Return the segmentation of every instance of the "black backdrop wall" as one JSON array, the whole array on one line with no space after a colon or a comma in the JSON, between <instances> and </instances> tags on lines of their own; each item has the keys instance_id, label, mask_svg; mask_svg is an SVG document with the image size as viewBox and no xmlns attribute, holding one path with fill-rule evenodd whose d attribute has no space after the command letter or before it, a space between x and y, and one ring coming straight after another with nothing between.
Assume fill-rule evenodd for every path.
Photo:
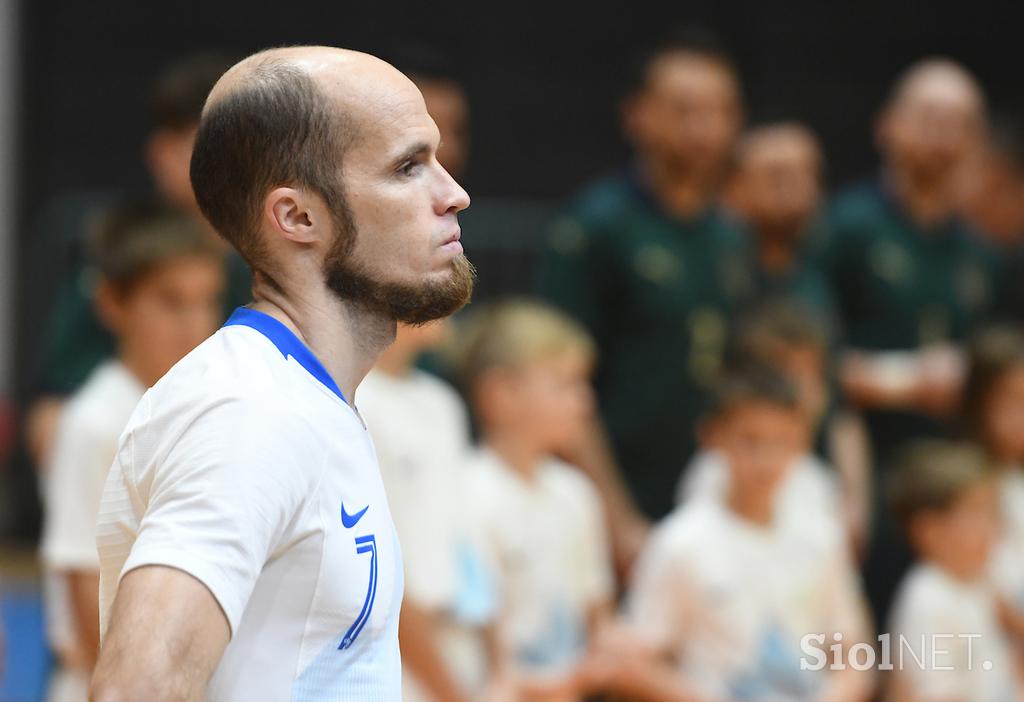
<instances>
[{"instance_id":1,"label":"black backdrop wall","mask_svg":"<svg viewBox=\"0 0 1024 702\"><path fill-rule=\"evenodd\" d=\"M1021 98L1018 24L1013 2L896 2L873 5L863 2L705 0L670 3L635 0L603 6L596 3L488 3L457 0L412 3L288 0L267 1L23 0L19 285L19 368L28 369L52 284L54 252L37 227L39 209L56 194L75 188L144 187L146 178L140 155L148 124L148 96L153 75L177 57L194 50L215 48L242 55L262 47L294 43L326 43L380 52L404 41L437 46L459 66L469 92L473 114L473 145L466 183L472 195L558 199L564 197L585 180L624 162L628 154L618 132L616 107L622 63L667 26L696 22L719 33L742 69L751 120L794 118L809 122L825 139L832 185L869 172L876 162L871 140L871 120L893 76L915 58L942 53L963 61L980 76L995 105L1016 107Z\"/></svg>"},{"instance_id":2,"label":"black backdrop wall","mask_svg":"<svg viewBox=\"0 0 1024 702\"><path fill-rule=\"evenodd\" d=\"M85 188L142 188L147 181L140 154L148 126L148 96L153 75L178 56L199 49L220 49L240 55L275 44L324 43L380 52L404 41L439 47L461 68L473 110L473 145L466 183L474 198L509 197L546 201L560 200L586 180L625 161L628 153L618 133L616 107L622 63L667 26L696 22L719 33L742 69L751 120L801 118L819 131L826 145L832 185L870 172L876 163L871 141L871 119L894 75L912 60L930 54L947 54L964 62L979 75L996 105L1015 105L1020 97L1021 58L1014 2L896 2L874 5L865 2L698 0L686 2L571 3L473 2L466 0L410 3L289 0L176 0L23 0L17 312L18 393L25 399L36 345L59 270L59 253L39 225L39 212L58 193ZM481 283L497 278L508 266L495 266L493 277L482 268ZM26 492L34 481L26 469L19 480ZM32 530L24 519L15 531Z\"/></svg>"}]
</instances>

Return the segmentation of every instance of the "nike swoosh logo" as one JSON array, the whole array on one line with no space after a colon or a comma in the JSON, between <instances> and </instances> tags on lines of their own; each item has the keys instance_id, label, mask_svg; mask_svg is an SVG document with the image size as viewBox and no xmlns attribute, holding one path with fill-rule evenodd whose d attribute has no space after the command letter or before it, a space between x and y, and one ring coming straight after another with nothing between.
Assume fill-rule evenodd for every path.
<instances>
[{"instance_id":1,"label":"nike swoosh logo","mask_svg":"<svg viewBox=\"0 0 1024 702\"><path fill-rule=\"evenodd\" d=\"M350 529L356 525L367 511L370 505L368 505L356 513L351 515L346 513L343 502L341 508L341 519L345 528Z\"/></svg>"}]
</instances>

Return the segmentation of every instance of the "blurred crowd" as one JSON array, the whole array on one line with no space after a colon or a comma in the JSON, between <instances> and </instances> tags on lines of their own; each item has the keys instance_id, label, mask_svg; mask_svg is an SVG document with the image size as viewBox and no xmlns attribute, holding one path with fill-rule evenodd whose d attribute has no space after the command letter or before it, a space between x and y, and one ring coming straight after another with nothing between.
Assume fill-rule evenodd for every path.
<instances>
[{"instance_id":1,"label":"blurred crowd","mask_svg":"<svg viewBox=\"0 0 1024 702\"><path fill-rule=\"evenodd\" d=\"M356 393L355 403L373 437L406 562L406 593L400 631L407 701L571 702L589 699L668 701L1023 700L1024 617L1024 123L991 112L978 79L951 59L926 57L895 77L873 129L882 167L873 177L828 196L823 185L828 152L807 123L745 124L740 74L726 52L706 32L675 32L635 59L620 109L622 129L634 155L627 167L581 188L550 224L528 297L481 299L453 321L404 328ZM103 486L122 429L144 391L250 298L247 267L200 219L188 177L191 146L206 93L230 62L207 53L182 60L155 81L152 131L144 152L153 192L99 202L77 221L69 269L59 283L23 424L46 510L41 545L49 640L57 661L49 698L80 701L98 649L98 568L93 529ZM458 179L468 158L470 109L465 91L442 63L426 52L396 62L418 85L443 137L438 159ZM471 259L474 231L463 232Z\"/></svg>"}]
</instances>

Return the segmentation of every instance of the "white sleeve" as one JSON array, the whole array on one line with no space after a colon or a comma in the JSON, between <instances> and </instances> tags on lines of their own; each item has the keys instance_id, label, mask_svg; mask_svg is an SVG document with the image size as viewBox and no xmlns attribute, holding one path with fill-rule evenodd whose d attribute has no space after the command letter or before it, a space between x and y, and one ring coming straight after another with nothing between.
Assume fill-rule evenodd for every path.
<instances>
[{"instance_id":1,"label":"white sleeve","mask_svg":"<svg viewBox=\"0 0 1024 702\"><path fill-rule=\"evenodd\" d=\"M107 473L116 453L118 437L108 435L74 406L69 406L59 424L44 492L45 516L41 548L44 562L55 571L77 570L99 571L95 534L96 519Z\"/></svg>"},{"instance_id":2,"label":"white sleeve","mask_svg":"<svg viewBox=\"0 0 1024 702\"><path fill-rule=\"evenodd\" d=\"M693 605L694 585L683 563L671 552L666 533L654 533L639 557L626 600L626 618L646 643L658 651L678 655L685 640L689 622L689 607Z\"/></svg>"},{"instance_id":3,"label":"white sleeve","mask_svg":"<svg viewBox=\"0 0 1024 702\"><path fill-rule=\"evenodd\" d=\"M128 436L129 463L141 473L128 476L146 507L130 554L122 569L121 576L143 565L162 565L177 568L200 580L214 594L234 633L260 573L275 551L286 546L289 529L308 500L314 499L326 454L309 450L318 444L307 425L284 408L254 409L251 404L232 399L205 412L174 442L163 458L160 452L160 438L149 427ZM159 457L149 465L135 465L139 454Z\"/></svg>"}]
</instances>

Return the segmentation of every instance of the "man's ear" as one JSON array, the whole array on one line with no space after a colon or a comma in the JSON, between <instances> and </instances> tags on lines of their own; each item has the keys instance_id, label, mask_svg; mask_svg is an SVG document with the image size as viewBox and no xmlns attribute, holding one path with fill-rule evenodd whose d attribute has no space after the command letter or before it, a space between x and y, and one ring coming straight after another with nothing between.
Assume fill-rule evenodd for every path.
<instances>
[{"instance_id":1,"label":"man's ear","mask_svg":"<svg viewBox=\"0 0 1024 702\"><path fill-rule=\"evenodd\" d=\"M314 243L324 237L323 226L326 222L326 212L317 198L302 190L289 187L279 187L271 191L265 199L264 214L277 233L286 238L297 243L308 244Z\"/></svg>"}]
</instances>

